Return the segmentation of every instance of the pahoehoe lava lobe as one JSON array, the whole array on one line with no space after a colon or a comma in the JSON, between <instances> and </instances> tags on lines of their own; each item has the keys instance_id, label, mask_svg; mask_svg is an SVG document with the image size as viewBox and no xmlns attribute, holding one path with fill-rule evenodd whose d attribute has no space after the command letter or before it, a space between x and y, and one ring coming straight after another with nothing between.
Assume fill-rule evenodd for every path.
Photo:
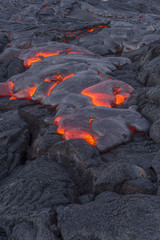
<instances>
[{"instance_id":1,"label":"pahoehoe lava lobe","mask_svg":"<svg viewBox=\"0 0 160 240\"><path fill-rule=\"evenodd\" d=\"M149 2L142 0L129 1L97 0L92 1L62 0L25 0L0 0L0 179L0 239L7 240L83 240L105 240L110 239L125 240L144 239L148 240L159 239L159 222L160 214L159 210L160 180L159 156L160 148L160 80L160 28L159 21L160 3L156 0Z\"/></svg>"}]
</instances>

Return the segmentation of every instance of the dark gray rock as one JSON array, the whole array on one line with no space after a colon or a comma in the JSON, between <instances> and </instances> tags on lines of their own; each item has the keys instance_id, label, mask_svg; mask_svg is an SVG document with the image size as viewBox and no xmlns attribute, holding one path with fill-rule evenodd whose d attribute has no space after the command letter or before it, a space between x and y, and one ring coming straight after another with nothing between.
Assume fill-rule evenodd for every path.
<instances>
[{"instance_id":1,"label":"dark gray rock","mask_svg":"<svg viewBox=\"0 0 160 240\"><path fill-rule=\"evenodd\" d=\"M29 133L27 125L19 116L17 111L12 110L7 112L0 115L0 163L1 161L0 168L0 179L4 178L5 177L12 172L14 168L25 160L26 157L27 147L29 143L30 139Z\"/></svg>"},{"instance_id":2,"label":"dark gray rock","mask_svg":"<svg viewBox=\"0 0 160 240\"><path fill-rule=\"evenodd\" d=\"M74 204L66 207L58 208L58 226L61 232L63 240L77 240L75 239L84 240L94 239L105 240L117 239L127 240L138 239L136 240L145 239L150 240L159 238L159 207L158 207L160 199L159 196L136 195L132 195L124 196L113 193L106 192L97 196L94 202L83 205Z\"/></svg>"},{"instance_id":3,"label":"dark gray rock","mask_svg":"<svg viewBox=\"0 0 160 240\"><path fill-rule=\"evenodd\" d=\"M7 236L10 236L9 239L21 239L25 234L25 239L47 239L56 239L56 235L54 233L51 228L52 225L56 225L56 216L54 212L54 206L61 205L65 205L74 202L76 195L76 186L70 178L68 174L56 163L50 162L43 158L32 161L28 161L25 166L19 166L10 176L0 183L0 219L1 225L5 229Z\"/></svg>"}]
</instances>

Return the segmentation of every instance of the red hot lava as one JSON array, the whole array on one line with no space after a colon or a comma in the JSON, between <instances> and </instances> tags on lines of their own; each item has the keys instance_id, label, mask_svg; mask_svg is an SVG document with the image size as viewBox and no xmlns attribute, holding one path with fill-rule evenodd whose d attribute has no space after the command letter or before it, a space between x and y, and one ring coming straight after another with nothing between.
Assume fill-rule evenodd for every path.
<instances>
[{"instance_id":1,"label":"red hot lava","mask_svg":"<svg viewBox=\"0 0 160 240\"><path fill-rule=\"evenodd\" d=\"M97 136L94 135L90 129L86 130L88 129L77 129L73 128L67 129L69 128L62 127L63 123L63 117L61 116L59 117L58 117L54 120L54 124L56 124L58 126L57 133L61 134L64 140L77 139L81 138L82 139L89 143L90 144L94 146L96 146L97 140ZM90 119L89 121L90 125L91 123ZM92 120L94 120L93 118ZM62 126L61 124L62 122Z\"/></svg>"},{"instance_id":2,"label":"red hot lava","mask_svg":"<svg viewBox=\"0 0 160 240\"><path fill-rule=\"evenodd\" d=\"M43 60L43 59L48 57L60 55L73 54L85 54L82 52L71 51L71 48L64 48L66 49L61 50L63 51L59 50L57 52L41 51L40 51L33 53L33 57L26 59L23 64L24 64L24 67L30 67L32 64L33 63Z\"/></svg>"},{"instance_id":3,"label":"red hot lava","mask_svg":"<svg viewBox=\"0 0 160 240\"><path fill-rule=\"evenodd\" d=\"M135 90L130 86L129 85L117 80L106 80L101 83L94 85L83 90L81 93L83 95L89 96L91 98L92 104L96 105L97 106L114 107L114 106L122 104L126 98L128 98L130 94Z\"/></svg>"},{"instance_id":4,"label":"red hot lava","mask_svg":"<svg viewBox=\"0 0 160 240\"><path fill-rule=\"evenodd\" d=\"M52 76L54 80L50 79L51 78L47 78L43 81L48 82L55 82L53 84L48 90L47 96L50 96L50 94L53 88L58 84L64 81L69 78L73 77L75 75L72 73L70 74L69 74L65 76L64 76L60 74L57 75L53 74Z\"/></svg>"},{"instance_id":5,"label":"red hot lava","mask_svg":"<svg viewBox=\"0 0 160 240\"><path fill-rule=\"evenodd\" d=\"M10 99L10 100L19 99L24 99L31 100L33 95L35 92L37 88L35 85L34 87L33 87L26 89L25 89L14 94L13 95Z\"/></svg>"}]
</instances>

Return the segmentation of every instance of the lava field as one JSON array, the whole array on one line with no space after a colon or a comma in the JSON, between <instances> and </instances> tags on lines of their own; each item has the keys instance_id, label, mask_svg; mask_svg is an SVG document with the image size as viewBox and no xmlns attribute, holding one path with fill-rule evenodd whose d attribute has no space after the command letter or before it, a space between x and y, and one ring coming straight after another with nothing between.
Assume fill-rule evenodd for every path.
<instances>
[{"instance_id":1,"label":"lava field","mask_svg":"<svg viewBox=\"0 0 160 240\"><path fill-rule=\"evenodd\" d=\"M160 240L160 0L129 0L0 0L0 240Z\"/></svg>"}]
</instances>

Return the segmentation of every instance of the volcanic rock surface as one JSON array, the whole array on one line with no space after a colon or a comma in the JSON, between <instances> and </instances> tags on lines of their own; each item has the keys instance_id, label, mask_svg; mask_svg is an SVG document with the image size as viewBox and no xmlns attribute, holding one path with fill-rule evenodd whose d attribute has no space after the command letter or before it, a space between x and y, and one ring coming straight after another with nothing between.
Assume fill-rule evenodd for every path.
<instances>
[{"instance_id":1,"label":"volcanic rock surface","mask_svg":"<svg viewBox=\"0 0 160 240\"><path fill-rule=\"evenodd\" d=\"M134 0L85 0L33 0L0 0L0 240L144 240L160 239L160 138L160 2L156 0L150 2Z\"/></svg>"}]
</instances>

